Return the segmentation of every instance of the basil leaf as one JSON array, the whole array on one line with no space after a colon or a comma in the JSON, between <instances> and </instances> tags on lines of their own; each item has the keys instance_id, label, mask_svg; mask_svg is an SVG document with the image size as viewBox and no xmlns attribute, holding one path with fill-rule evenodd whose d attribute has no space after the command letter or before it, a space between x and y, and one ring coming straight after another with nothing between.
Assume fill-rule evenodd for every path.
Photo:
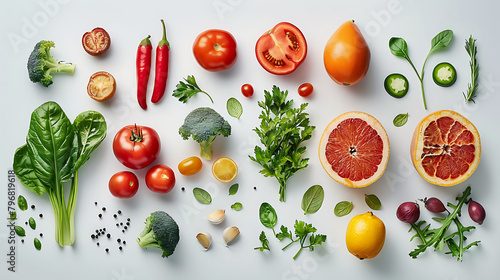
<instances>
[{"instance_id":1,"label":"basil leaf","mask_svg":"<svg viewBox=\"0 0 500 280\"><path fill-rule=\"evenodd\" d=\"M230 116L234 117L238 119L239 119L242 114L243 110L241 103L235 98L232 97L227 100L227 110Z\"/></svg>"},{"instance_id":2,"label":"basil leaf","mask_svg":"<svg viewBox=\"0 0 500 280\"><path fill-rule=\"evenodd\" d=\"M452 40L453 38L453 31L451 30L444 30L438 34L432 39L431 44L431 50L430 48L429 54L430 54L437 50L441 48L447 47Z\"/></svg>"},{"instance_id":3,"label":"basil leaf","mask_svg":"<svg viewBox=\"0 0 500 280\"><path fill-rule=\"evenodd\" d=\"M209 193L206 191L200 188L194 188L193 191L194 196L197 200L199 202L203 204L210 204L212 201L212 199Z\"/></svg>"},{"instance_id":4,"label":"basil leaf","mask_svg":"<svg viewBox=\"0 0 500 280\"><path fill-rule=\"evenodd\" d=\"M78 115L75 119L73 123L74 128L77 133L77 136L80 143L78 153L78 158L74 168L75 171L79 169L89 158L91 153L97 148L106 137L107 127L106 122L104 118L99 112L93 111L85 111Z\"/></svg>"},{"instance_id":5,"label":"basil leaf","mask_svg":"<svg viewBox=\"0 0 500 280\"><path fill-rule=\"evenodd\" d=\"M35 218L30 217L28 223L30 227L34 230L36 229L36 223L34 219Z\"/></svg>"},{"instance_id":6,"label":"basil leaf","mask_svg":"<svg viewBox=\"0 0 500 280\"><path fill-rule=\"evenodd\" d=\"M396 127L400 127L406 124L408 120L408 113L404 114L399 114L393 119L393 123Z\"/></svg>"},{"instance_id":7,"label":"basil leaf","mask_svg":"<svg viewBox=\"0 0 500 280\"><path fill-rule=\"evenodd\" d=\"M24 196L20 195L19 194L17 202L18 204L18 208L23 211L27 210L28 206L27 202Z\"/></svg>"},{"instance_id":8,"label":"basil leaf","mask_svg":"<svg viewBox=\"0 0 500 280\"><path fill-rule=\"evenodd\" d=\"M235 195L237 193L239 186L239 184L235 183L237 184L233 184L229 189L229 195Z\"/></svg>"},{"instance_id":9,"label":"basil leaf","mask_svg":"<svg viewBox=\"0 0 500 280\"><path fill-rule=\"evenodd\" d=\"M373 194L367 195L365 193L365 201L370 208L374 210L378 210L381 209L381 203L377 196Z\"/></svg>"},{"instance_id":10,"label":"basil leaf","mask_svg":"<svg viewBox=\"0 0 500 280\"><path fill-rule=\"evenodd\" d=\"M24 228L20 226L15 226L14 228L17 235L21 237L24 237L26 235L25 232Z\"/></svg>"},{"instance_id":11,"label":"basil leaf","mask_svg":"<svg viewBox=\"0 0 500 280\"><path fill-rule=\"evenodd\" d=\"M338 203L337 203L334 209L334 213L336 216L341 217L347 215L352 211L353 207L353 203L348 201L342 201Z\"/></svg>"},{"instance_id":12,"label":"basil leaf","mask_svg":"<svg viewBox=\"0 0 500 280\"><path fill-rule=\"evenodd\" d=\"M240 211L242 208L242 204L239 202L234 203L232 206L231 204L231 208L237 211Z\"/></svg>"},{"instance_id":13,"label":"basil leaf","mask_svg":"<svg viewBox=\"0 0 500 280\"><path fill-rule=\"evenodd\" d=\"M32 161L28 154L28 146L25 144L17 149L14 156L14 160L13 167L16 175L22 184L29 190L39 195L46 193L50 187L48 187L38 179L32 164ZM27 203L26 206L27 209Z\"/></svg>"},{"instance_id":14,"label":"basil leaf","mask_svg":"<svg viewBox=\"0 0 500 280\"><path fill-rule=\"evenodd\" d=\"M315 185L311 187L304 193L301 205L302 209L303 211L304 209L304 214L309 214L317 212L321 207L324 199L324 192L323 188L319 185Z\"/></svg>"},{"instance_id":15,"label":"basil leaf","mask_svg":"<svg viewBox=\"0 0 500 280\"><path fill-rule=\"evenodd\" d=\"M262 203L259 209L259 217L261 222L265 227L270 228L272 229L277 223L277 215L274 209L269 203L265 202L263 203Z\"/></svg>"},{"instance_id":16,"label":"basil leaf","mask_svg":"<svg viewBox=\"0 0 500 280\"><path fill-rule=\"evenodd\" d=\"M40 251L42 246L40 240L38 238L34 238L34 245L36 249Z\"/></svg>"},{"instance_id":17,"label":"basil leaf","mask_svg":"<svg viewBox=\"0 0 500 280\"><path fill-rule=\"evenodd\" d=\"M408 52L408 49L406 41L402 38L396 37L392 37L389 41L389 47L392 54L396 56L405 58L409 61L410 60Z\"/></svg>"}]
</instances>

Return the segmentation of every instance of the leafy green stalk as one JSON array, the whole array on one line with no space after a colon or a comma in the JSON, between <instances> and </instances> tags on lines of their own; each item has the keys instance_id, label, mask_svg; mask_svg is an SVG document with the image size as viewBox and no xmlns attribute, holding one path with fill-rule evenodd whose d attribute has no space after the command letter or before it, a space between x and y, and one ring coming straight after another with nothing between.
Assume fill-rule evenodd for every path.
<instances>
[{"instance_id":1,"label":"leafy green stalk","mask_svg":"<svg viewBox=\"0 0 500 280\"><path fill-rule=\"evenodd\" d=\"M179 81L180 82L176 85L176 89L173 92L173 96L180 99L179 100L180 102L185 103L192 97L196 94L200 92L205 93L210 99L212 103L214 103L212 98L211 97L208 93L204 91L198 86L194 76L188 74L187 78L183 79L187 82Z\"/></svg>"},{"instance_id":2,"label":"leafy green stalk","mask_svg":"<svg viewBox=\"0 0 500 280\"><path fill-rule=\"evenodd\" d=\"M474 98L476 97L476 92L478 88L478 83L479 65L476 60L477 48L475 44L476 40L471 35L465 44L465 48L470 57L471 79L471 83L468 84L468 88L467 93L463 93L466 102L470 101L474 102Z\"/></svg>"},{"instance_id":3,"label":"leafy green stalk","mask_svg":"<svg viewBox=\"0 0 500 280\"><path fill-rule=\"evenodd\" d=\"M303 221L296 220L294 225L296 238L294 240L293 236L292 231L286 227L282 225L280 229L281 231L276 234L276 238L281 241L285 239L290 239L290 242L286 246L281 249L284 250L293 244L299 241L300 247L298 251L294 256L293 259L296 259L303 249L309 249L310 251L314 251L316 245L320 245L326 241L327 236L320 234L314 234L317 230L312 224L308 224Z\"/></svg>"}]
</instances>

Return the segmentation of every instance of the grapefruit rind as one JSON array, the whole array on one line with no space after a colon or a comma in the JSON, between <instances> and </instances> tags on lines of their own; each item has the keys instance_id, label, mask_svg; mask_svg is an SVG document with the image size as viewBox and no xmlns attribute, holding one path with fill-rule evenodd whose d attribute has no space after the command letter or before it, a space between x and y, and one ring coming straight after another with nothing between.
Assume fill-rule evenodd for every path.
<instances>
[{"instance_id":1,"label":"grapefruit rind","mask_svg":"<svg viewBox=\"0 0 500 280\"><path fill-rule=\"evenodd\" d=\"M382 175L386 169L390 152L390 146L389 139L385 130L380 122L375 118L367 113L356 111L350 111L352 112L347 112L337 117L329 123L322 134L319 146L319 159L324 169L332 179L339 183L352 188L360 188L368 186L378 180ZM326 147L328 143L328 139L332 131L343 121L352 118L358 118L363 120L374 129L377 131L378 135L382 138L383 144L383 156L381 161L377 168L377 170L371 177L357 181L353 181L340 176L333 170L326 157Z\"/></svg>"},{"instance_id":2,"label":"grapefruit rind","mask_svg":"<svg viewBox=\"0 0 500 280\"><path fill-rule=\"evenodd\" d=\"M417 126L414 132L410 148L410 153L413 164L418 173L429 183L446 187L456 185L468 179L475 171L479 163L481 155L481 148L479 132L473 124L467 119L465 117L454 111L448 110L440 110L425 117ZM462 124L468 130L472 132L476 140L474 143L475 151L475 157L466 173L463 174L457 178L453 179L449 178L447 179L443 179L427 174L422 165L422 159L419 155L423 153L424 144L423 137L425 130L431 122L438 120L440 117L450 117Z\"/></svg>"}]
</instances>

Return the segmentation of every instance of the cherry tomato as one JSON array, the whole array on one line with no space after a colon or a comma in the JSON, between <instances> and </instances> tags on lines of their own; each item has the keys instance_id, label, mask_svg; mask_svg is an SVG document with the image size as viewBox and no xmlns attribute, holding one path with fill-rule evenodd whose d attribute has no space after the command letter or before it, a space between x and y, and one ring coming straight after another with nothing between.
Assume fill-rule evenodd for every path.
<instances>
[{"instance_id":1,"label":"cherry tomato","mask_svg":"<svg viewBox=\"0 0 500 280\"><path fill-rule=\"evenodd\" d=\"M242 94L246 97L250 97L253 96L254 90L252 86L253 85L248 84L244 84L243 86L242 84L241 90Z\"/></svg>"},{"instance_id":2,"label":"cherry tomato","mask_svg":"<svg viewBox=\"0 0 500 280\"><path fill-rule=\"evenodd\" d=\"M200 158L195 156L192 156L181 161L178 165L178 169L181 174L187 176L193 175L200 171L202 168L203 164Z\"/></svg>"},{"instance_id":3,"label":"cherry tomato","mask_svg":"<svg viewBox=\"0 0 500 280\"><path fill-rule=\"evenodd\" d=\"M298 90L298 94L303 97L307 97L311 95L313 91L313 87L312 84L308 83L303 83L303 84L299 86Z\"/></svg>"},{"instance_id":4,"label":"cherry tomato","mask_svg":"<svg viewBox=\"0 0 500 280\"><path fill-rule=\"evenodd\" d=\"M112 195L119 198L131 198L136 194L138 190L139 184L137 176L133 173L129 171L122 171L115 174L110 178L109 183L109 189Z\"/></svg>"},{"instance_id":5,"label":"cherry tomato","mask_svg":"<svg viewBox=\"0 0 500 280\"><path fill-rule=\"evenodd\" d=\"M170 192L173 188L175 184L175 176L173 170L169 167L165 165L156 165L151 167L146 174L146 184L149 189L154 192L161 193L166 193Z\"/></svg>"},{"instance_id":6,"label":"cherry tomato","mask_svg":"<svg viewBox=\"0 0 500 280\"><path fill-rule=\"evenodd\" d=\"M116 89L116 82L114 78L110 73L104 71L100 71L95 73L90 77L89 82L87 88L87 92L90 97L95 100L101 102L105 101L109 99L114 96Z\"/></svg>"},{"instance_id":7,"label":"cherry tomato","mask_svg":"<svg viewBox=\"0 0 500 280\"><path fill-rule=\"evenodd\" d=\"M273 74L282 75L292 73L304 60L307 54L307 44L304 36L298 28L292 24L287 22L282 22L277 24L274 28L268 31L259 38L256 44L255 50L258 61L264 69Z\"/></svg>"},{"instance_id":8,"label":"cherry tomato","mask_svg":"<svg viewBox=\"0 0 500 280\"><path fill-rule=\"evenodd\" d=\"M215 29L207 30L198 35L193 44L193 53L198 63L205 69L212 72L222 71L230 68L235 64L237 56L235 38L227 31Z\"/></svg>"},{"instance_id":9,"label":"cherry tomato","mask_svg":"<svg viewBox=\"0 0 500 280\"><path fill-rule=\"evenodd\" d=\"M117 132L113 141L113 152L118 160L127 167L134 169L141 169L146 167L152 163L159 155L161 147L159 135L154 129L144 126L130 125L124 127Z\"/></svg>"},{"instance_id":10,"label":"cherry tomato","mask_svg":"<svg viewBox=\"0 0 500 280\"><path fill-rule=\"evenodd\" d=\"M100 55L104 53L109 49L111 42L109 34L103 28L97 27L92 30L92 31L84 33L82 40L82 44L84 49L87 53L91 55L96 56Z\"/></svg>"}]
</instances>

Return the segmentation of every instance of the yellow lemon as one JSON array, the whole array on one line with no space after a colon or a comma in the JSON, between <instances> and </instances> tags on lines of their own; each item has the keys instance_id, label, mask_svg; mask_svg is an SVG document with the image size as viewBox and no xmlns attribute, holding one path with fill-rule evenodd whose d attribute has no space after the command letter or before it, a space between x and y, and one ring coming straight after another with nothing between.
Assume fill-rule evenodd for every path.
<instances>
[{"instance_id":1,"label":"yellow lemon","mask_svg":"<svg viewBox=\"0 0 500 280\"><path fill-rule=\"evenodd\" d=\"M368 213L358 215L352 218L347 227L346 236L346 245L349 252L360 259L372 258L378 255L384 245L386 232L385 226L383 222L371 212L366 212Z\"/></svg>"},{"instance_id":2,"label":"yellow lemon","mask_svg":"<svg viewBox=\"0 0 500 280\"><path fill-rule=\"evenodd\" d=\"M212 168L212 172L214 177L221 182L226 183L231 182L236 176L238 172L238 169L236 164L232 159L225 157L223 157L218 159L213 163Z\"/></svg>"}]
</instances>

